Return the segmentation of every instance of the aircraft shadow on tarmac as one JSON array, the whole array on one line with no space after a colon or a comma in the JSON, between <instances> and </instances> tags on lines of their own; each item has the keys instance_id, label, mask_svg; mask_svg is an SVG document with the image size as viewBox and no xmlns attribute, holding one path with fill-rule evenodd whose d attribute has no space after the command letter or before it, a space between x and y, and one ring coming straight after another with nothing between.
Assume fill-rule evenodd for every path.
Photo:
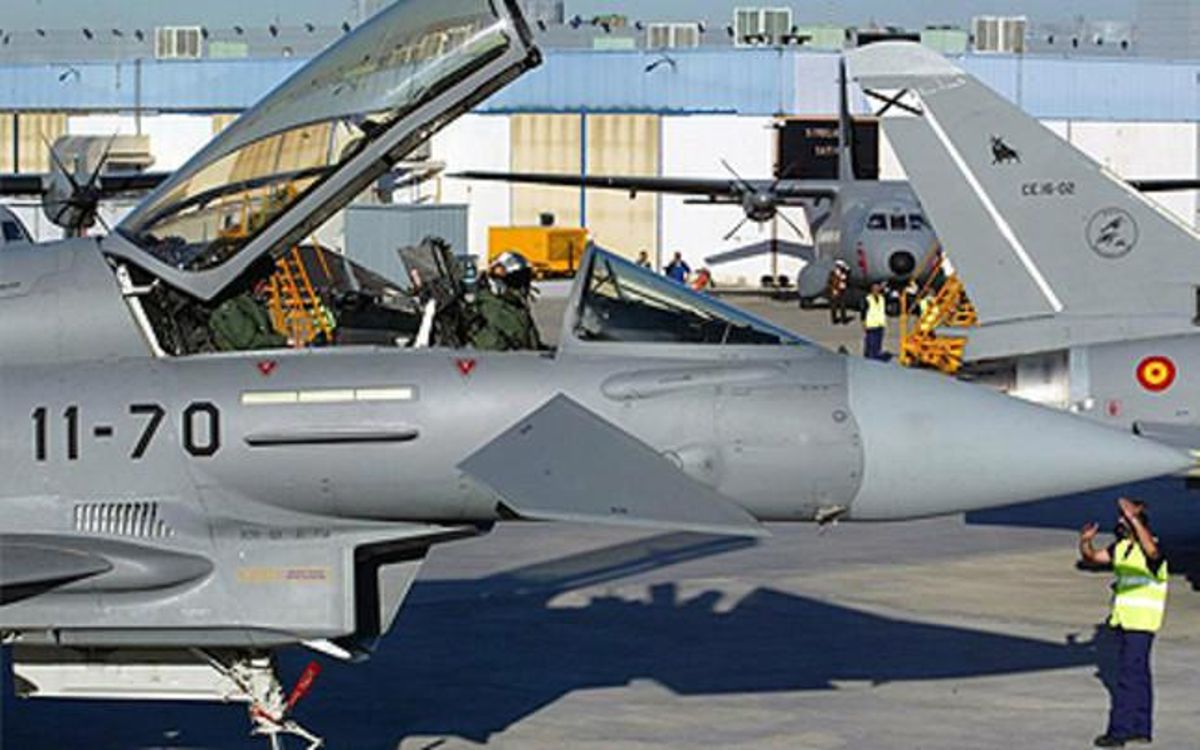
<instances>
[{"instance_id":1,"label":"aircraft shadow on tarmac","mask_svg":"<svg viewBox=\"0 0 1200 750\"><path fill-rule=\"evenodd\" d=\"M968 525L992 525L1077 530L1090 521L1097 521L1106 532L1110 532L1116 521L1115 499L1123 495L1144 500L1148 503L1152 527L1163 543L1173 577L1184 577L1194 590L1200 592L1200 491L1189 490L1180 479L1159 479L1109 489L965 514ZM1104 537L1097 544L1106 542Z\"/></svg>"},{"instance_id":2,"label":"aircraft shadow on tarmac","mask_svg":"<svg viewBox=\"0 0 1200 750\"><path fill-rule=\"evenodd\" d=\"M634 680L651 680L678 694L693 696L835 689L836 681L890 682L1033 672L1097 663L1095 641L1056 643L883 617L763 587L731 602L717 589L682 598L674 582L653 583L638 600L598 594L579 607L549 606L557 594L691 559L736 550L754 543L693 535L665 535L482 579L419 582L390 636L367 664L344 665L326 661L315 691L299 709L298 719L324 734L331 748L393 748L406 737L459 737L481 742L576 690L625 686ZM16 701L8 684L0 719L6 748L261 748L261 742L246 740L244 717L232 707L150 704ZM311 658L309 652L291 651L282 660L284 679L293 679Z\"/></svg>"}]
</instances>

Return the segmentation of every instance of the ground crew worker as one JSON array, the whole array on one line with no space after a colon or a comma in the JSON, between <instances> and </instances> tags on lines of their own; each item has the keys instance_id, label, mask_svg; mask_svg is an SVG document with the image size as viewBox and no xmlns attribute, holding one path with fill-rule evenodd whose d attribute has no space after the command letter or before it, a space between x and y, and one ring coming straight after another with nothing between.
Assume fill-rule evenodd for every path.
<instances>
[{"instance_id":1,"label":"ground crew worker","mask_svg":"<svg viewBox=\"0 0 1200 750\"><path fill-rule=\"evenodd\" d=\"M470 333L470 344L476 349L494 351L539 350L544 348L530 306L532 271L527 260L519 253L510 251L497 256L490 266L484 283L480 285L475 301L475 322Z\"/></svg>"},{"instance_id":2,"label":"ground crew worker","mask_svg":"<svg viewBox=\"0 0 1200 750\"><path fill-rule=\"evenodd\" d=\"M887 325L886 300L881 283L875 282L870 286L870 290L865 300L862 315L864 331L864 344L863 357L881 361L886 360L883 350L883 343Z\"/></svg>"},{"instance_id":3,"label":"ground crew worker","mask_svg":"<svg viewBox=\"0 0 1200 750\"><path fill-rule=\"evenodd\" d=\"M225 301L212 313L209 324L215 345L219 351L244 351L260 349L282 348L287 345L287 338L275 331L267 312L265 300L269 282L262 280L256 284L253 292L246 292Z\"/></svg>"},{"instance_id":4,"label":"ground crew worker","mask_svg":"<svg viewBox=\"0 0 1200 750\"><path fill-rule=\"evenodd\" d=\"M685 284L691 272L690 266L684 261L680 252L675 252L672 260L664 269L665 275L680 284Z\"/></svg>"},{"instance_id":5,"label":"ground crew worker","mask_svg":"<svg viewBox=\"0 0 1200 750\"><path fill-rule=\"evenodd\" d=\"M849 265L839 258L835 263L828 280L827 296L829 301L830 317L832 325L839 325L848 324L851 319L847 311L846 302L849 279Z\"/></svg>"},{"instance_id":6,"label":"ground crew worker","mask_svg":"<svg viewBox=\"0 0 1200 750\"><path fill-rule=\"evenodd\" d=\"M1126 743L1149 743L1152 739L1152 683L1150 665L1151 646L1164 618L1168 583L1168 565L1157 540L1152 533L1144 503L1121 497L1118 501L1119 516L1116 529L1117 542L1103 550L1096 550L1093 545L1099 526L1095 523L1087 524L1080 533L1079 549L1082 560L1092 566L1112 567L1114 574L1112 608L1107 624L1117 638L1119 669L1116 687L1113 691L1107 731L1093 741L1096 747L1124 747Z\"/></svg>"},{"instance_id":7,"label":"ground crew worker","mask_svg":"<svg viewBox=\"0 0 1200 750\"><path fill-rule=\"evenodd\" d=\"M918 309L919 313L918 324L921 331L927 333L933 333L937 329L939 320L941 316L941 307L937 303L934 297L931 293L927 293L920 297L918 304Z\"/></svg>"}]
</instances>

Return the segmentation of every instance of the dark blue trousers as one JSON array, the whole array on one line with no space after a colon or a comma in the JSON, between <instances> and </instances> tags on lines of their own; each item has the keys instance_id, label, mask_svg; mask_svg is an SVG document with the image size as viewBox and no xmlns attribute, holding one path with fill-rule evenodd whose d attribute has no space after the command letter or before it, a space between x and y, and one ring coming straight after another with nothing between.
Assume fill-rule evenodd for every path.
<instances>
[{"instance_id":1,"label":"dark blue trousers","mask_svg":"<svg viewBox=\"0 0 1200 750\"><path fill-rule=\"evenodd\" d=\"M1116 628L1112 631L1117 639L1118 661L1118 672L1116 685L1113 691L1107 734L1116 738L1152 737L1153 696L1150 660L1154 634L1149 632L1132 631Z\"/></svg>"},{"instance_id":2,"label":"dark blue trousers","mask_svg":"<svg viewBox=\"0 0 1200 750\"><path fill-rule=\"evenodd\" d=\"M883 344L885 329L881 328L870 328L865 330L863 356L868 359L883 360Z\"/></svg>"}]
</instances>

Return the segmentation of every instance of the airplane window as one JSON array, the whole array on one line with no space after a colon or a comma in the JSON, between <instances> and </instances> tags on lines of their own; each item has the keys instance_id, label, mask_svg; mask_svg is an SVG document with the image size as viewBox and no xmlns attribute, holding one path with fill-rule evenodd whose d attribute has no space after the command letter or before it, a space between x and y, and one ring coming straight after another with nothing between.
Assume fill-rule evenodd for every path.
<instances>
[{"instance_id":1,"label":"airplane window","mask_svg":"<svg viewBox=\"0 0 1200 750\"><path fill-rule=\"evenodd\" d=\"M809 343L796 335L730 306L713 297L695 292L665 277L604 251L596 250L587 272L575 332L578 337L586 341L728 345L772 345Z\"/></svg>"},{"instance_id":2,"label":"airplane window","mask_svg":"<svg viewBox=\"0 0 1200 750\"><path fill-rule=\"evenodd\" d=\"M20 225L12 221L0 222L0 232L2 232L3 238L6 242L25 242L29 239Z\"/></svg>"},{"instance_id":3,"label":"airplane window","mask_svg":"<svg viewBox=\"0 0 1200 750\"><path fill-rule=\"evenodd\" d=\"M903 231L908 229L908 224L906 215L891 215L891 231Z\"/></svg>"},{"instance_id":4,"label":"airplane window","mask_svg":"<svg viewBox=\"0 0 1200 750\"><path fill-rule=\"evenodd\" d=\"M186 166L121 224L119 231L164 262L185 270L199 271L218 267L258 237L271 223L407 114L504 52L511 43L507 27L497 22L490 0L442 0L439 4L405 0L393 6L387 23L367 27L362 42L344 49L335 47L300 78L293 78L237 121L207 147L192 165Z\"/></svg>"},{"instance_id":5,"label":"airplane window","mask_svg":"<svg viewBox=\"0 0 1200 750\"><path fill-rule=\"evenodd\" d=\"M885 216L881 214L872 214L869 218L867 224L867 229L874 230L887 230L887 221Z\"/></svg>"},{"instance_id":6,"label":"airplane window","mask_svg":"<svg viewBox=\"0 0 1200 750\"><path fill-rule=\"evenodd\" d=\"M909 224L909 229L913 231L919 231L925 229L926 225L924 217L919 214L910 214L908 218Z\"/></svg>"}]
</instances>

